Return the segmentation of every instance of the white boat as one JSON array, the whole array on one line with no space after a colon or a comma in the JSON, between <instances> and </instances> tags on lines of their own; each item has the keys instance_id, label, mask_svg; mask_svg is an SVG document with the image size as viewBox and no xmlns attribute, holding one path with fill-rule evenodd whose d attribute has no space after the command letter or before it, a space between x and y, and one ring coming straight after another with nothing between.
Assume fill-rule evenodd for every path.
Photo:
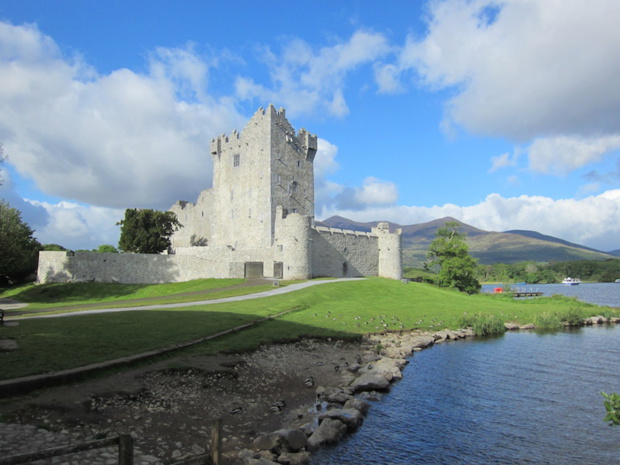
<instances>
[{"instance_id":1,"label":"white boat","mask_svg":"<svg viewBox=\"0 0 620 465\"><path fill-rule=\"evenodd\" d=\"M620 283L620 279L616 279L615 282L616 283Z\"/></svg>"},{"instance_id":2,"label":"white boat","mask_svg":"<svg viewBox=\"0 0 620 465\"><path fill-rule=\"evenodd\" d=\"M576 285L580 284L580 280L579 278L575 278L567 277L562 282L563 284L572 285Z\"/></svg>"}]
</instances>

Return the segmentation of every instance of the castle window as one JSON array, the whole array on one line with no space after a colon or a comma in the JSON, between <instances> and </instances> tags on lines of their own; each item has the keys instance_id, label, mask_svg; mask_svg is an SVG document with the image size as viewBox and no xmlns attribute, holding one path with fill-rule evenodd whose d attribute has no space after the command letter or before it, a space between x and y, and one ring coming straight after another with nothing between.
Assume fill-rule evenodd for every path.
<instances>
[{"instance_id":1,"label":"castle window","mask_svg":"<svg viewBox=\"0 0 620 465\"><path fill-rule=\"evenodd\" d=\"M238 167L240 164L240 156L239 154L235 154L233 157L233 165L234 167Z\"/></svg>"},{"instance_id":2,"label":"castle window","mask_svg":"<svg viewBox=\"0 0 620 465\"><path fill-rule=\"evenodd\" d=\"M302 166L302 161L300 160L297 161L297 166L298 168Z\"/></svg>"}]
</instances>

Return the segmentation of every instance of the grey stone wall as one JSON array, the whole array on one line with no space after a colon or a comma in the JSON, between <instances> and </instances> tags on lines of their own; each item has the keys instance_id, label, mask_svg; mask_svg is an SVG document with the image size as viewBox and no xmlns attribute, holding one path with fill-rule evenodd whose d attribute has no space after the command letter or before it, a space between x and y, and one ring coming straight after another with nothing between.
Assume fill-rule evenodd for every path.
<instances>
[{"instance_id":1,"label":"grey stone wall","mask_svg":"<svg viewBox=\"0 0 620 465\"><path fill-rule=\"evenodd\" d=\"M86 252L40 252L38 275L38 283L61 282L110 282L143 284L181 282L197 279L228 277L230 273L228 261L222 260L222 257L179 255L133 254L125 254Z\"/></svg>"},{"instance_id":2,"label":"grey stone wall","mask_svg":"<svg viewBox=\"0 0 620 465\"><path fill-rule=\"evenodd\" d=\"M377 276L378 272L379 253L378 248L378 237L370 233L350 231L333 228L317 227L312 232L312 247L313 277L329 276L338 277Z\"/></svg>"}]
</instances>

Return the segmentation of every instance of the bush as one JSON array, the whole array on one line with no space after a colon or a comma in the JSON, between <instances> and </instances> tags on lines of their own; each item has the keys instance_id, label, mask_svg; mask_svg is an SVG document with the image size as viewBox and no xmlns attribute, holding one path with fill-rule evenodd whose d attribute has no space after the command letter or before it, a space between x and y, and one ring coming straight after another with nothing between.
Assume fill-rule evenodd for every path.
<instances>
[{"instance_id":1,"label":"bush","mask_svg":"<svg viewBox=\"0 0 620 465\"><path fill-rule=\"evenodd\" d=\"M606 399L604 403L607 413L603 421L609 422L610 426L616 425L620 425L620 395L616 393L607 394L602 392L601 395Z\"/></svg>"},{"instance_id":2,"label":"bush","mask_svg":"<svg viewBox=\"0 0 620 465\"><path fill-rule=\"evenodd\" d=\"M566 323L570 326L581 326L583 323L584 316L582 311L576 307L572 307L562 312L557 313L558 317L562 323Z\"/></svg>"},{"instance_id":3,"label":"bush","mask_svg":"<svg viewBox=\"0 0 620 465\"><path fill-rule=\"evenodd\" d=\"M492 315L479 313L472 315L464 315L461 321L463 327L472 327L475 334L481 336L502 334L505 332L505 328L503 319L496 315Z\"/></svg>"},{"instance_id":4,"label":"bush","mask_svg":"<svg viewBox=\"0 0 620 465\"><path fill-rule=\"evenodd\" d=\"M535 316L534 320L534 324L537 329L558 329L563 327L563 324L558 314L556 313L548 313L544 312Z\"/></svg>"}]
</instances>

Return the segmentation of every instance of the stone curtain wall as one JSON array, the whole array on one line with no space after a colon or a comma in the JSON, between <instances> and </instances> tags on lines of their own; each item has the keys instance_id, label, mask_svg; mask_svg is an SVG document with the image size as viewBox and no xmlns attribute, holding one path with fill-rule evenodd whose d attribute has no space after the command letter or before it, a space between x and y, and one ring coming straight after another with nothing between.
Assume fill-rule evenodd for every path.
<instances>
[{"instance_id":1,"label":"stone curtain wall","mask_svg":"<svg viewBox=\"0 0 620 465\"><path fill-rule=\"evenodd\" d=\"M343 230L334 228L316 227L312 232L312 247L313 277L320 277L325 276L342 277L377 276L379 259L378 237L371 233Z\"/></svg>"},{"instance_id":2,"label":"stone curtain wall","mask_svg":"<svg viewBox=\"0 0 620 465\"><path fill-rule=\"evenodd\" d=\"M192 255L123 254L88 252L40 252L39 258L38 277L38 283L59 282L111 282L141 284L180 282L198 279L228 277L231 273L231 263L227 260L223 260L221 255L217 258L204 255L200 256Z\"/></svg>"},{"instance_id":3,"label":"stone curtain wall","mask_svg":"<svg viewBox=\"0 0 620 465\"><path fill-rule=\"evenodd\" d=\"M213 193L211 188L201 192L195 204L190 202L182 201L177 202L168 210L176 214L179 221L183 226L173 234L171 238L172 248L182 247L205 246L212 244Z\"/></svg>"}]
</instances>

